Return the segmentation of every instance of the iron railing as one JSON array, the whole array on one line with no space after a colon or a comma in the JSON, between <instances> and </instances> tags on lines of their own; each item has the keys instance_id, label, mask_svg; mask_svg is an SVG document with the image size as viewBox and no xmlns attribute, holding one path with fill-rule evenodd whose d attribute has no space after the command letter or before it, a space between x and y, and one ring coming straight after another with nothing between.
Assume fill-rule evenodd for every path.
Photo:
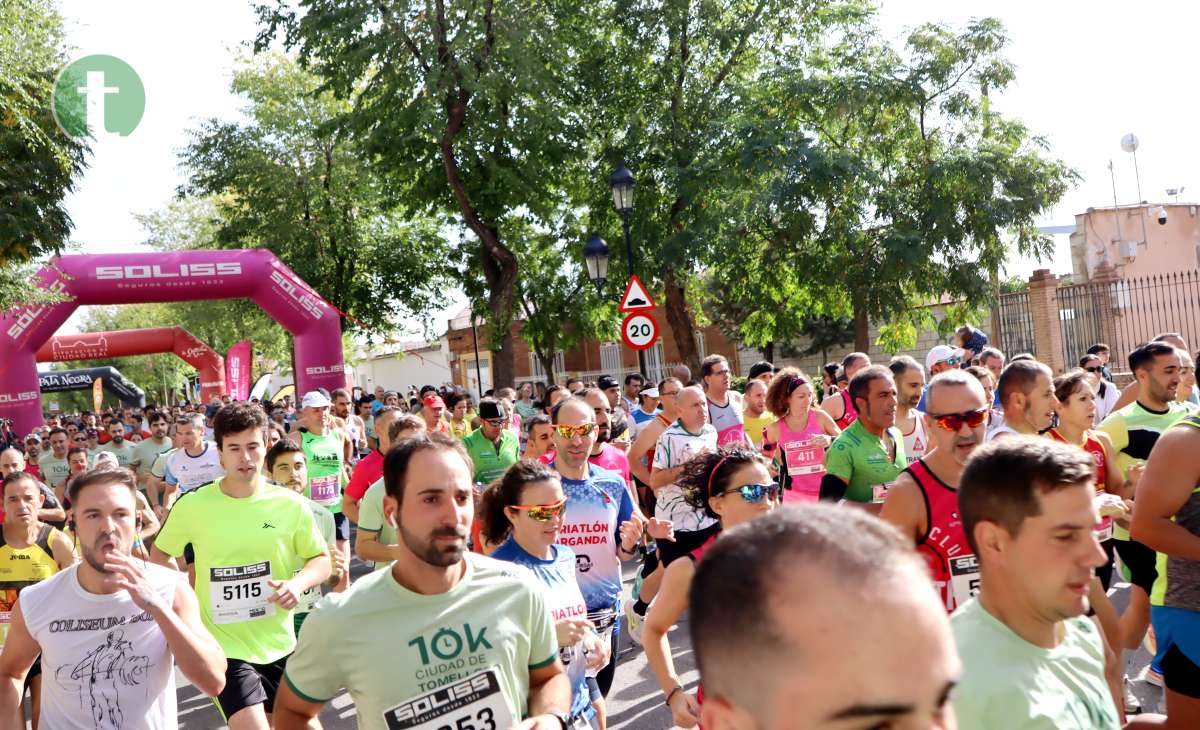
<instances>
[{"instance_id":1,"label":"iron railing","mask_svg":"<svg viewBox=\"0 0 1200 730\"><path fill-rule=\"evenodd\" d=\"M1194 351L1200 344L1200 270L1188 270L1124 280L1107 285L1107 294L1114 313L1115 342L1108 342L1113 352L1112 360L1122 370L1127 367L1126 355L1138 346L1163 333L1172 332L1179 333Z\"/></svg>"},{"instance_id":2,"label":"iron railing","mask_svg":"<svg viewBox=\"0 0 1200 730\"><path fill-rule=\"evenodd\" d=\"M1035 338L1028 291L1019 291L1000 295L997 309L1000 321L1000 336L994 339L993 346L997 347L1009 357L1021 353L1033 353L1035 349Z\"/></svg>"}]
</instances>

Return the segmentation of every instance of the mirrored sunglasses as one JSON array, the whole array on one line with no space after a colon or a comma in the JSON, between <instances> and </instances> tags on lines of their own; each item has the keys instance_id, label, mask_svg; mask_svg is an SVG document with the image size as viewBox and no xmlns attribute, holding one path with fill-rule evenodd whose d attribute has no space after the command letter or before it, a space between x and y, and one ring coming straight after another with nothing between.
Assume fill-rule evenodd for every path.
<instances>
[{"instance_id":1,"label":"mirrored sunglasses","mask_svg":"<svg viewBox=\"0 0 1200 730\"><path fill-rule=\"evenodd\" d=\"M566 498L553 504L541 505L512 505L511 508L516 510L525 511L530 518L538 522L547 522L556 517L562 516L565 512Z\"/></svg>"},{"instance_id":2,"label":"mirrored sunglasses","mask_svg":"<svg viewBox=\"0 0 1200 730\"><path fill-rule=\"evenodd\" d=\"M585 437L593 433L596 427L596 423L587 423L576 425L558 424L554 427L557 434L563 438L570 439L578 436Z\"/></svg>"},{"instance_id":3,"label":"mirrored sunglasses","mask_svg":"<svg viewBox=\"0 0 1200 730\"><path fill-rule=\"evenodd\" d=\"M734 493L740 494L743 500L750 504L757 504L762 502L764 498L768 498L772 501L779 501L781 493L781 487L773 483L767 484L754 484L744 485L735 489L727 490L721 493L721 496Z\"/></svg>"},{"instance_id":4,"label":"mirrored sunglasses","mask_svg":"<svg viewBox=\"0 0 1200 730\"><path fill-rule=\"evenodd\" d=\"M939 427L949 431L956 432L960 430L964 424L971 428L977 428L987 419L988 409L958 413L938 415L929 414Z\"/></svg>"}]
</instances>

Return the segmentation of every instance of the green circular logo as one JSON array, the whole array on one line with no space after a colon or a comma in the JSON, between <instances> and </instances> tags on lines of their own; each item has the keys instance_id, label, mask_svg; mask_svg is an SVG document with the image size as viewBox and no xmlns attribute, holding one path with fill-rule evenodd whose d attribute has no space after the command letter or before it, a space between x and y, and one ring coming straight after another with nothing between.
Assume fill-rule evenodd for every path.
<instances>
[{"instance_id":1,"label":"green circular logo","mask_svg":"<svg viewBox=\"0 0 1200 730\"><path fill-rule=\"evenodd\" d=\"M110 55L97 54L84 57L71 63L60 72L55 83L52 105L53 114L59 126L67 135L77 138L115 136L125 137L132 133L142 118L145 108L145 91L141 79L131 66L122 60Z\"/></svg>"}]
</instances>

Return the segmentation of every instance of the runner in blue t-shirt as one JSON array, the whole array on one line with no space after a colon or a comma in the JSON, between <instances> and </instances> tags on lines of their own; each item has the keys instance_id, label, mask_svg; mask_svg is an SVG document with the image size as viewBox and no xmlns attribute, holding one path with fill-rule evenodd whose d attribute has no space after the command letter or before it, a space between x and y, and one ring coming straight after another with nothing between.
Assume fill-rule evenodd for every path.
<instances>
[{"instance_id":1,"label":"runner in blue t-shirt","mask_svg":"<svg viewBox=\"0 0 1200 730\"><path fill-rule=\"evenodd\" d=\"M587 618L587 606L576 580L576 555L570 548L557 544L567 502L557 473L539 462L526 460L516 463L482 495L479 510L483 536L491 544L503 542L490 557L515 563L529 569L545 588L546 604L552 615L560 648L560 655L572 687L572 700L569 723L571 727L589 728L589 720L603 705L592 706L592 694L586 677L588 668L597 669L608 663L609 648Z\"/></svg>"}]
</instances>

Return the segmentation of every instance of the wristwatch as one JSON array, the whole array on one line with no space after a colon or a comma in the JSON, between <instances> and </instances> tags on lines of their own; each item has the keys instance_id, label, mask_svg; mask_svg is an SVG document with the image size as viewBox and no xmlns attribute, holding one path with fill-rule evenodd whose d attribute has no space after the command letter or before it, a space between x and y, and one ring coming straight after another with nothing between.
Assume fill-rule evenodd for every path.
<instances>
[{"instance_id":1,"label":"wristwatch","mask_svg":"<svg viewBox=\"0 0 1200 730\"><path fill-rule=\"evenodd\" d=\"M559 722L562 730L571 730L570 716L565 713L547 713L555 717Z\"/></svg>"}]
</instances>

